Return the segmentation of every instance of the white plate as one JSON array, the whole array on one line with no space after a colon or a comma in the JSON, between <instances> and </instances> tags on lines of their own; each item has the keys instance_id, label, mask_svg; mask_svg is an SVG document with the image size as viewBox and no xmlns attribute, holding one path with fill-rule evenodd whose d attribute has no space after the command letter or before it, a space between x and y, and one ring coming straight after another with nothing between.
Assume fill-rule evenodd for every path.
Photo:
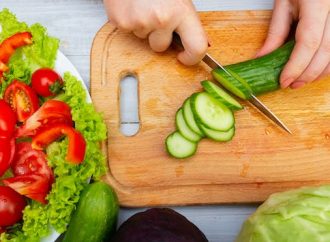
<instances>
[{"instance_id":1,"label":"white plate","mask_svg":"<svg viewBox=\"0 0 330 242\"><path fill-rule=\"evenodd\" d=\"M87 96L87 102L91 102L91 98L87 88L81 76L77 70L74 66L70 61L62 52L58 51L54 70L63 77L63 76L65 72L69 72L80 80L86 92ZM52 230L51 228L52 232L48 237L42 239L41 241L44 242L54 242L61 235L58 233L53 229Z\"/></svg>"}]
</instances>

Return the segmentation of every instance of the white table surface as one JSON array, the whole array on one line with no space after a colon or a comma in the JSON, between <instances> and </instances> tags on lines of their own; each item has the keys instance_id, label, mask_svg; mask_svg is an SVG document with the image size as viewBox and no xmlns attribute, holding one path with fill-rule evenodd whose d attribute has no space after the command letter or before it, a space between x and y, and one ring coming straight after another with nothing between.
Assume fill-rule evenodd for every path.
<instances>
[{"instance_id":1,"label":"white table surface","mask_svg":"<svg viewBox=\"0 0 330 242\"><path fill-rule=\"evenodd\" d=\"M49 33L61 39L61 50L73 63L81 74L85 82L89 87L89 78L90 62L89 55L92 41L97 31L107 20L101 0L0 0L0 9L4 8L8 8L16 14L20 20L30 23L39 22L48 28ZM237 234L243 221L255 210L256 205L219 205L213 206L174 207L174 209L181 213L198 226L206 235L210 242L232 242ZM263 9L272 9L273 0L194 0L196 8L200 11ZM120 224L133 214L144 209L132 209L122 208L120 213L119 222Z\"/></svg>"}]
</instances>

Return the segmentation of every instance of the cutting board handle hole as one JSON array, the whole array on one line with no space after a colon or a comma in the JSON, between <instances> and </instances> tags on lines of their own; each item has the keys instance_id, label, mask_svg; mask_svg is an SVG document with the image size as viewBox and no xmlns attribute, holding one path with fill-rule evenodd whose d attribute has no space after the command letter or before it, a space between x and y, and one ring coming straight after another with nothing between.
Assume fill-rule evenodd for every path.
<instances>
[{"instance_id":1,"label":"cutting board handle hole","mask_svg":"<svg viewBox=\"0 0 330 242\"><path fill-rule=\"evenodd\" d=\"M120 125L120 131L123 135L128 137L136 135L139 131L140 127L139 113L138 82L137 77L132 74L128 74L123 77L120 81Z\"/></svg>"}]
</instances>

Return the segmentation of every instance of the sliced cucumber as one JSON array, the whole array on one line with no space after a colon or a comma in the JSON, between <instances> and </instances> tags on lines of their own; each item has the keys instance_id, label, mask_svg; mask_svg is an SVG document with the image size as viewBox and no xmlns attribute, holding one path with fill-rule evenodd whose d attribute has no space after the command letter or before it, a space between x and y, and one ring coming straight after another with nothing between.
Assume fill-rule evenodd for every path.
<instances>
[{"instance_id":1,"label":"sliced cucumber","mask_svg":"<svg viewBox=\"0 0 330 242\"><path fill-rule=\"evenodd\" d=\"M212 82L210 81L204 80L206 81L202 81L201 84L206 91L213 97L217 100L221 102L226 105L226 106L232 110L239 110L243 109L243 106L237 101L232 97L224 90Z\"/></svg>"},{"instance_id":2,"label":"sliced cucumber","mask_svg":"<svg viewBox=\"0 0 330 242\"><path fill-rule=\"evenodd\" d=\"M191 156L194 155L197 149L197 143L192 142L185 138L177 131L175 131L167 137L166 142L165 140L167 150L170 155L176 158L186 158Z\"/></svg>"},{"instance_id":3,"label":"sliced cucumber","mask_svg":"<svg viewBox=\"0 0 330 242\"><path fill-rule=\"evenodd\" d=\"M213 130L208 128L203 125L202 124L201 128L207 137L213 140L218 141L224 142L226 141L230 141L233 137L235 133L235 127L233 127L227 131L219 131Z\"/></svg>"},{"instance_id":4,"label":"sliced cucumber","mask_svg":"<svg viewBox=\"0 0 330 242\"><path fill-rule=\"evenodd\" d=\"M215 99L209 94L205 92L200 92L202 93L197 93L192 95L191 100L191 107L195 117L198 124L202 124L206 127L212 129L220 131L226 131L234 126L234 118L233 113L230 109L220 102Z\"/></svg>"},{"instance_id":5,"label":"sliced cucumber","mask_svg":"<svg viewBox=\"0 0 330 242\"><path fill-rule=\"evenodd\" d=\"M204 137L204 135L198 126L195 120L194 115L191 108L191 102L189 97L184 103L183 106L183 112L184 118L189 128L202 137Z\"/></svg>"},{"instance_id":6,"label":"sliced cucumber","mask_svg":"<svg viewBox=\"0 0 330 242\"><path fill-rule=\"evenodd\" d=\"M176 115L176 125L178 130L181 134L183 136L187 139L193 142L198 142L201 138L202 137L190 129L185 120L183 115L183 111L181 107L177 112Z\"/></svg>"}]
</instances>

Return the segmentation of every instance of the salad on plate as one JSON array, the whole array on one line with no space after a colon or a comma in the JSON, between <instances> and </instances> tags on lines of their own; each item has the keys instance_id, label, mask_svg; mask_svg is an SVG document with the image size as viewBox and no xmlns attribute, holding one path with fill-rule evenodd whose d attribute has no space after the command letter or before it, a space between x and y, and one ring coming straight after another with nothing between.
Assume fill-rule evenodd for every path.
<instances>
[{"instance_id":1,"label":"salad on plate","mask_svg":"<svg viewBox=\"0 0 330 242\"><path fill-rule=\"evenodd\" d=\"M106 161L100 147L100 142L106 139L106 127L101 115L95 111L85 86L78 76L70 72L61 73L57 68L61 55L59 51L59 40L48 35L47 31L41 24L34 24L30 26L23 22L19 22L15 16L7 9L3 9L0 14L0 164L0 241L27 242L40 241L50 235L55 230L59 233L64 233L80 198L81 193L86 186L89 178L97 180L106 172Z\"/></svg>"}]
</instances>

